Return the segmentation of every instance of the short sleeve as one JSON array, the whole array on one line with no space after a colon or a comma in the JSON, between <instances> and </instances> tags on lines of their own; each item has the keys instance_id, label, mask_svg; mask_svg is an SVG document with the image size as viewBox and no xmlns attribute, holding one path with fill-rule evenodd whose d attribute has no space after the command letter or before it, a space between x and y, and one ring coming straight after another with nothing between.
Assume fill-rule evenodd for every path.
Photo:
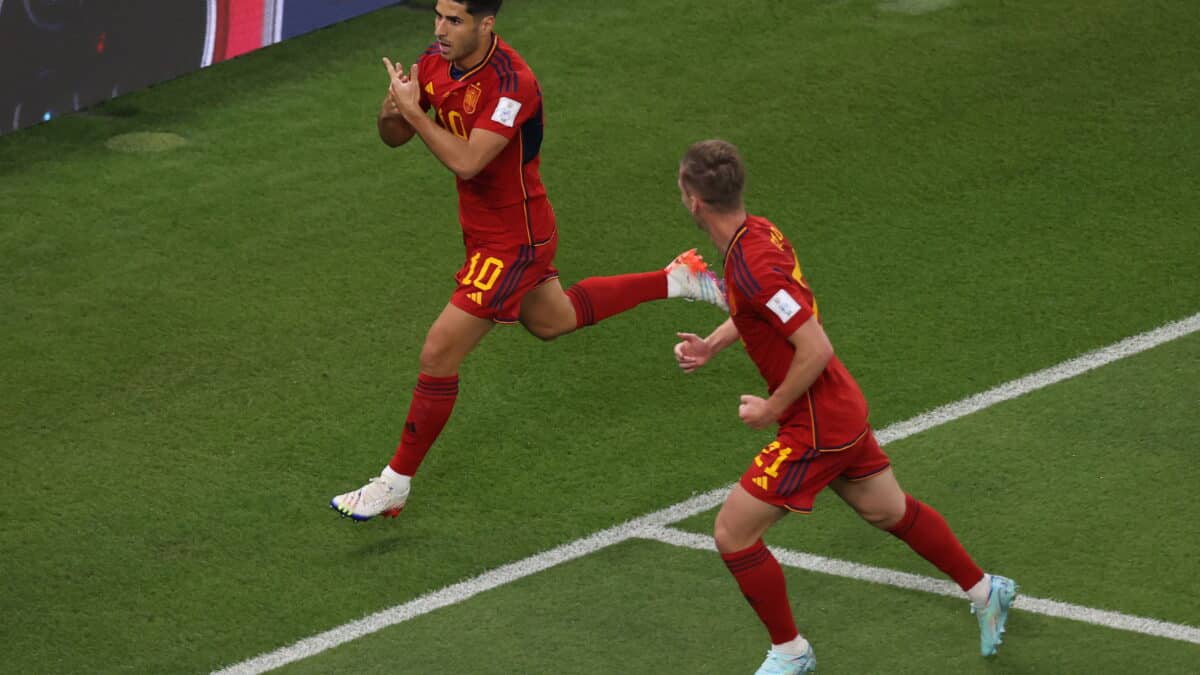
<instances>
[{"instance_id":1,"label":"short sleeve","mask_svg":"<svg viewBox=\"0 0 1200 675\"><path fill-rule=\"evenodd\" d=\"M789 337L802 325L814 315L811 293L788 274L775 271L760 280L761 287L754 295L752 301L757 313L764 319L783 337Z\"/></svg>"},{"instance_id":2,"label":"short sleeve","mask_svg":"<svg viewBox=\"0 0 1200 675\"><path fill-rule=\"evenodd\" d=\"M540 111L541 96L539 87L528 70L522 73L512 72L502 75L499 88L486 99L480 109L480 113L473 128L489 130L511 140L523 124Z\"/></svg>"}]
</instances>

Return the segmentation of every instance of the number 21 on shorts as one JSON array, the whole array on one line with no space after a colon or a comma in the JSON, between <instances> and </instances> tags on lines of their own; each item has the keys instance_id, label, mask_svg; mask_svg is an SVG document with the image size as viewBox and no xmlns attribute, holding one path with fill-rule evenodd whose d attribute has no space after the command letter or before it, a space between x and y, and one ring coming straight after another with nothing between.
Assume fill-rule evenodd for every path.
<instances>
[{"instance_id":1,"label":"number 21 on shorts","mask_svg":"<svg viewBox=\"0 0 1200 675\"><path fill-rule=\"evenodd\" d=\"M763 470L764 474L773 478L778 478L778 471L783 462L788 458L793 451L791 447L781 446L780 441L773 441L762 449L758 455L754 458L755 465ZM763 457L769 457L772 453L776 453L772 461L768 466Z\"/></svg>"}]
</instances>

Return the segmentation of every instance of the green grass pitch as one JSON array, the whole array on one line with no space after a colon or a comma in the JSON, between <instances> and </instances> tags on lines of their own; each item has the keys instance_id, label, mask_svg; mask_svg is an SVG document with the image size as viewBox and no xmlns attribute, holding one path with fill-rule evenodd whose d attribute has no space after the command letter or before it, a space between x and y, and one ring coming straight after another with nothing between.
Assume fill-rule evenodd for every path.
<instances>
[{"instance_id":1,"label":"green grass pitch","mask_svg":"<svg viewBox=\"0 0 1200 675\"><path fill-rule=\"evenodd\" d=\"M462 255L452 176L418 144L391 151L376 139L374 118L387 83L380 56L409 63L429 43L433 18L425 11L394 7L0 139L0 672L196 673L227 666L731 482L767 437L737 423L737 396L763 388L748 359L731 351L692 377L678 373L670 353L676 330L707 331L722 317L702 304L656 302L546 345L514 327L495 330L465 363L456 413L419 474L410 505L399 520L354 526L327 509L328 499L378 473L397 441L425 331L450 294ZM692 245L719 260L678 204L674 169L689 142L719 136L740 144L749 166L749 209L778 223L796 245L836 349L866 391L877 428L1200 311L1200 41L1200 10L1192 0L691 0L509 0L497 27L534 67L546 95L543 175L559 219L562 281L656 268ZM1200 591L1194 578L1200 508L1193 497L1200 351L1195 335L889 447L906 487L939 507L983 564L1014 573L1032 595L1200 627ZM632 540L291 665L302 672L750 672L767 640L714 555ZM1019 612L998 660L982 661L964 602L790 569L793 604L826 672L1196 672L1200 646ZM825 498L814 515L782 526L770 544L932 576L923 563ZM160 133L158 152L129 151L132 133ZM706 533L711 511L679 525Z\"/></svg>"}]
</instances>

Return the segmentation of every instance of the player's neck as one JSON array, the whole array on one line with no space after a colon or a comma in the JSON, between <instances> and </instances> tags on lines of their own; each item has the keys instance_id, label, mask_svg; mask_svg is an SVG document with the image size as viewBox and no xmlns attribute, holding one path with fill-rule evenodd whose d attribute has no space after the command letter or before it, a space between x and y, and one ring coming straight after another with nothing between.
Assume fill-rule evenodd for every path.
<instances>
[{"instance_id":1,"label":"player's neck","mask_svg":"<svg viewBox=\"0 0 1200 675\"><path fill-rule=\"evenodd\" d=\"M710 236L718 250L724 252L728 247L733 237L747 219L747 214L743 208L729 213L713 213L706 219Z\"/></svg>"},{"instance_id":2,"label":"player's neck","mask_svg":"<svg viewBox=\"0 0 1200 675\"><path fill-rule=\"evenodd\" d=\"M479 67L487 57L492 48L495 38L494 33L489 33L488 37L481 41L480 45L476 50L460 59L454 61L452 65L458 70L462 72L467 72L475 69Z\"/></svg>"}]
</instances>

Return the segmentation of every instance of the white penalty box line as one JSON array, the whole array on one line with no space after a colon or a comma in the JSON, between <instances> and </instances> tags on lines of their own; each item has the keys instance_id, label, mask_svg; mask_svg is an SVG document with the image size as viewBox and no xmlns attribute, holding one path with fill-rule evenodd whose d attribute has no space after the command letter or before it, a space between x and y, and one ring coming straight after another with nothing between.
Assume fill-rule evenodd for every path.
<instances>
[{"instance_id":1,"label":"white penalty box line","mask_svg":"<svg viewBox=\"0 0 1200 675\"><path fill-rule=\"evenodd\" d=\"M506 565L269 652L216 671L219 675L254 674L266 672L320 653L350 641L468 599L476 595L633 538L671 538L673 544L691 546L693 535L666 526L713 508L722 502L731 486L724 486L571 542ZM1085 354L879 430L876 435L881 444L886 445L1161 345L1200 331L1199 313ZM1049 615L1200 644L1200 629L1045 600L1019 597L1015 607ZM806 569L812 565L864 574L862 578L941 594L950 585L913 575L778 549L781 563Z\"/></svg>"}]
</instances>

